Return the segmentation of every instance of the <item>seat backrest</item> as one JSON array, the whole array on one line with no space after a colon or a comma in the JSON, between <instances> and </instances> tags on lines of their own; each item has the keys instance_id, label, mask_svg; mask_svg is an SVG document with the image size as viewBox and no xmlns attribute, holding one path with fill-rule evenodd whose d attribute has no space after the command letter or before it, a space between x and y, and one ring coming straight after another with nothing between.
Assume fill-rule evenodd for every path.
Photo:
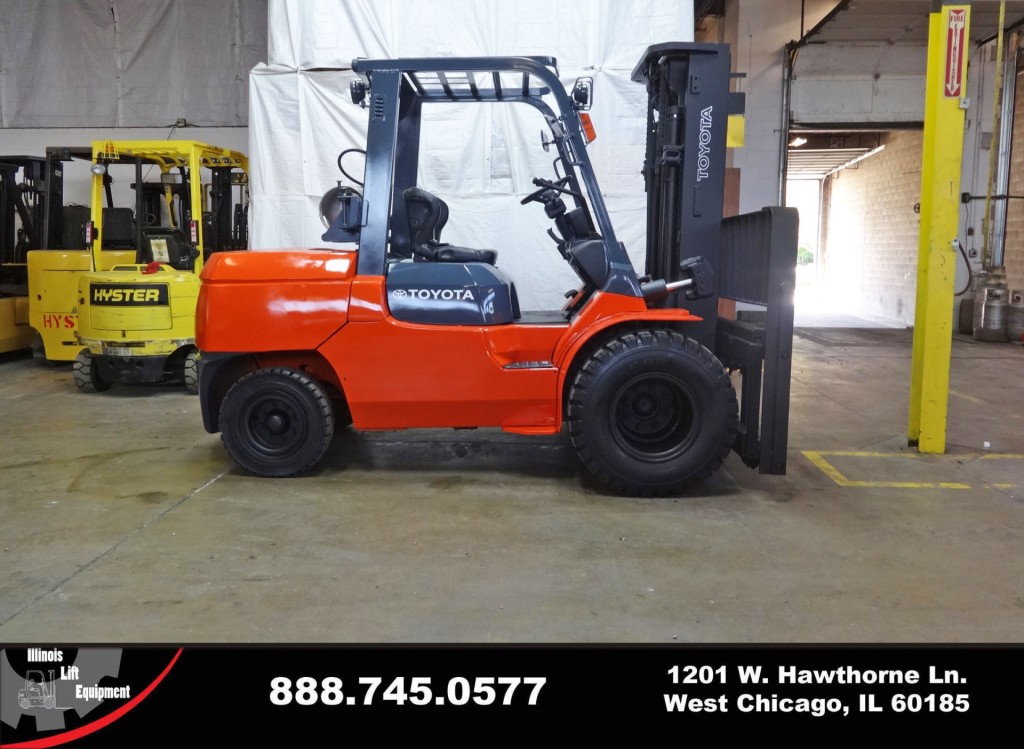
<instances>
[{"instance_id":1,"label":"seat backrest","mask_svg":"<svg viewBox=\"0 0 1024 749\"><path fill-rule=\"evenodd\" d=\"M59 246L60 249L85 249L84 225L90 220L90 207L72 204L62 207L62 222L63 240Z\"/></svg>"},{"instance_id":2,"label":"seat backrest","mask_svg":"<svg viewBox=\"0 0 1024 749\"><path fill-rule=\"evenodd\" d=\"M441 232L448 219L448 207L443 201L432 194L418 187L410 187L403 192L408 220L411 244L415 247L428 244L430 241L439 242Z\"/></svg>"},{"instance_id":3,"label":"seat backrest","mask_svg":"<svg viewBox=\"0 0 1024 749\"><path fill-rule=\"evenodd\" d=\"M183 231L175 227L145 227L143 231L143 240L142 247L137 251L136 262L141 264L155 261L168 264L180 270L188 270L192 267L193 261L188 242Z\"/></svg>"},{"instance_id":4,"label":"seat backrest","mask_svg":"<svg viewBox=\"0 0 1024 749\"><path fill-rule=\"evenodd\" d=\"M133 211L129 208L115 208L107 207L103 209L103 248L130 248L135 246L135 221Z\"/></svg>"}]
</instances>

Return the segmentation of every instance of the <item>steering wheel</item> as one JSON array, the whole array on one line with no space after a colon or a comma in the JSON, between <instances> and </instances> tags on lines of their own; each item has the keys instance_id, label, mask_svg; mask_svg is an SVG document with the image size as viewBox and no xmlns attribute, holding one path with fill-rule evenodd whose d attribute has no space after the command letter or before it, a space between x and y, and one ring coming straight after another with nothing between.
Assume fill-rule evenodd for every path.
<instances>
[{"instance_id":1,"label":"steering wheel","mask_svg":"<svg viewBox=\"0 0 1024 749\"><path fill-rule=\"evenodd\" d=\"M569 181L570 177L566 176L554 182L552 182L538 178L534 178L533 183L536 185L540 185L540 189L536 190L525 197L520 201L523 206L531 202L546 202L539 199L543 195L552 190L559 192L569 192L562 189Z\"/></svg>"}]
</instances>

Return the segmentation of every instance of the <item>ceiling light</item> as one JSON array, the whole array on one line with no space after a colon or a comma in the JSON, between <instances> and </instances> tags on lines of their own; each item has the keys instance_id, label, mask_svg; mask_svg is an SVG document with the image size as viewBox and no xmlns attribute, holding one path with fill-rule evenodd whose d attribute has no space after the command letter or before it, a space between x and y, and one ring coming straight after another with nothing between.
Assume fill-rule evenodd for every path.
<instances>
[{"instance_id":1,"label":"ceiling light","mask_svg":"<svg viewBox=\"0 0 1024 749\"><path fill-rule=\"evenodd\" d=\"M806 138L799 136L789 142L789 147L795 148L800 147L804 145L808 142Z\"/></svg>"}]
</instances>

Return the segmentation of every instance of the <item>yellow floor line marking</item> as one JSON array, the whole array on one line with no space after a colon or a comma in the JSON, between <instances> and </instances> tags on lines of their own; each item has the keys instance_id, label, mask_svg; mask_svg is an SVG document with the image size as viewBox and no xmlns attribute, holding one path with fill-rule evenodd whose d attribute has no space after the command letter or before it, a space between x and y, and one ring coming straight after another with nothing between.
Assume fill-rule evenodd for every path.
<instances>
[{"instance_id":1,"label":"yellow floor line marking","mask_svg":"<svg viewBox=\"0 0 1024 749\"><path fill-rule=\"evenodd\" d=\"M837 485L841 487L870 488L933 489L955 489L959 490L976 488L970 484L955 482L936 482L868 481L849 479L823 456L883 458L906 458L915 459L923 457L920 453L889 453L869 451L802 451L803 455ZM978 456L974 454L966 455L941 455L928 457L964 460L977 458L992 459L1024 460L1024 454L1002 454L994 453ZM1000 483L996 484L983 484L981 488L1011 489L1016 488L1015 484Z\"/></svg>"}]
</instances>

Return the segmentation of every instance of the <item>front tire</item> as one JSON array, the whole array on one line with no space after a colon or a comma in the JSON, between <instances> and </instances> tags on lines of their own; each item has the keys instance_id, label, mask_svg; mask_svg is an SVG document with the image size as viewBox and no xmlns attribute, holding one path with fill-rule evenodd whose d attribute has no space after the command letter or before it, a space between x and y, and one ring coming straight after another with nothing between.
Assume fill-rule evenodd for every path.
<instances>
[{"instance_id":1,"label":"front tire","mask_svg":"<svg viewBox=\"0 0 1024 749\"><path fill-rule=\"evenodd\" d=\"M87 349L83 349L77 356L73 365L73 378L78 389L83 392L93 393L106 391L110 389L111 383L102 379L94 362L91 352Z\"/></svg>"},{"instance_id":2,"label":"front tire","mask_svg":"<svg viewBox=\"0 0 1024 749\"><path fill-rule=\"evenodd\" d=\"M238 464L253 474L266 477L287 477L307 471L319 461L333 437L334 417L330 401L319 383L302 372L281 367L253 371L240 379L227 391L222 403L219 417L224 445Z\"/></svg>"},{"instance_id":3,"label":"front tire","mask_svg":"<svg viewBox=\"0 0 1024 749\"><path fill-rule=\"evenodd\" d=\"M569 394L568 421L570 436L583 464L600 480L617 493L639 496L665 496L709 477L721 465L735 441L738 425L738 404L732 382L721 363L707 348L673 330L655 329L619 334L592 353L584 362L575 377Z\"/></svg>"}]
</instances>

